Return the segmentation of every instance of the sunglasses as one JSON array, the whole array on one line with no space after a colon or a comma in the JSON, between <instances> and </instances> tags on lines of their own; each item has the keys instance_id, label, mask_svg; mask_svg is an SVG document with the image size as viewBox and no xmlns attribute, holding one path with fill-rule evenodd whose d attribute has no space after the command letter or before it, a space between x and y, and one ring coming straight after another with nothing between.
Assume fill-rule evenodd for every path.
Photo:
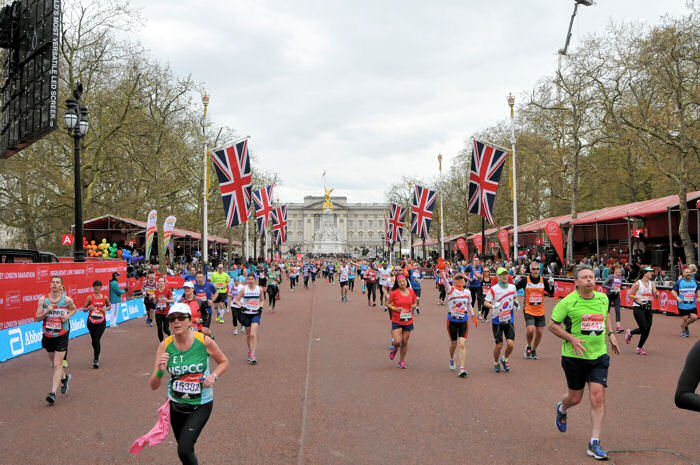
<instances>
[{"instance_id":1,"label":"sunglasses","mask_svg":"<svg viewBox=\"0 0 700 465\"><path fill-rule=\"evenodd\" d=\"M171 323L177 320L178 321L185 321L189 319L191 317L187 316L170 316L172 317L168 317L168 321Z\"/></svg>"}]
</instances>

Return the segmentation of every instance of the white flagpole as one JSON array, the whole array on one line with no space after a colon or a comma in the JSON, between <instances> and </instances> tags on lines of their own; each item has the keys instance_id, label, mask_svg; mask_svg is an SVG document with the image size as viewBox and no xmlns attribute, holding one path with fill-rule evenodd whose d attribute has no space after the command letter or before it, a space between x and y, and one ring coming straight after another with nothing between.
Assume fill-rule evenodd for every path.
<instances>
[{"instance_id":1,"label":"white flagpole","mask_svg":"<svg viewBox=\"0 0 700 465\"><path fill-rule=\"evenodd\" d=\"M513 259L514 263L517 263L518 255L518 225L517 202L517 188L516 165L516 151L515 144L516 142L514 130L514 107L515 99L513 95L509 94L508 99L508 103L510 107L511 131L511 137L510 141L511 143L512 157L513 201L513 225L514 229L513 248Z\"/></svg>"},{"instance_id":2,"label":"white flagpole","mask_svg":"<svg viewBox=\"0 0 700 465\"><path fill-rule=\"evenodd\" d=\"M206 94L202 96L202 101L204 108L204 113L202 121L204 142L203 163L203 221L202 244L203 269L205 273L207 272L208 260L208 189L208 142L206 138L205 128L204 125L206 117L207 109L210 97Z\"/></svg>"},{"instance_id":3,"label":"white flagpole","mask_svg":"<svg viewBox=\"0 0 700 465\"><path fill-rule=\"evenodd\" d=\"M249 221L246 221L245 226L244 255L245 261L247 264L249 257Z\"/></svg>"}]
</instances>

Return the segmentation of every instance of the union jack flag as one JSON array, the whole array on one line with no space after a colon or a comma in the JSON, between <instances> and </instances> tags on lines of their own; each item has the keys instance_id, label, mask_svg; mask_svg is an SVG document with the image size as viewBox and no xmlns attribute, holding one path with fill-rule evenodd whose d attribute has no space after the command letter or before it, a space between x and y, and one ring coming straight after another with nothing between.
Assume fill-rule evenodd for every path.
<instances>
[{"instance_id":1,"label":"union jack flag","mask_svg":"<svg viewBox=\"0 0 700 465\"><path fill-rule=\"evenodd\" d=\"M271 202L273 185L270 185L253 192L253 199L256 212L255 215L260 234L260 235L264 237L273 208Z\"/></svg>"},{"instance_id":2,"label":"union jack flag","mask_svg":"<svg viewBox=\"0 0 700 465\"><path fill-rule=\"evenodd\" d=\"M405 222L406 209L403 207L393 203L390 206L390 216L388 222L388 236L392 242L400 242Z\"/></svg>"},{"instance_id":3,"label":"union jack flag","mask_svg":"<svg viewBox=\"0 0 700 465\"><path fill-rule=\"evenodd\" d=\"M411 208L411 232L417 235L423 239L427 239L431 220L433 215L433 211L437 197L437 191L416 184L413 195L413 200Z\"/></svg>"},{"instance_id":4,"label":"union jack flag","mask_svg":"<svg viewBox=\"0 0 700 465\"><path fill-rule=\"evenodd\" d=\"M271 213L272 221L273 235L273 239L275 244L280 245L286 242L287 236L287 205L283 205L273 209Z\"/></svg>"},{"instance_id":5,"label":"union jack flag","mask_svg":"<svg viewBox=\"0 0 700 465\"><path fill-rule=\"evenodd\" d=\"M226 226L230 227L245 223L248 220L251 200L251 188L252 176L247 141L246 139L226 148L213 150L212 155L218 178L226 217Z\"/></svg>"},{"instance_id":6,"label":"union jack flag","mask_svg":"<svg viewBox=\"0 0 700 465\"><path fill-rule=\"evenodd\" d=\"M469 189L468 212L478 214L483 217L485 217L489 224L495 224L491 214L503 168L509 152L497 148L474 139L474 145L469 178Z\"/></svg>"}]
</instances>

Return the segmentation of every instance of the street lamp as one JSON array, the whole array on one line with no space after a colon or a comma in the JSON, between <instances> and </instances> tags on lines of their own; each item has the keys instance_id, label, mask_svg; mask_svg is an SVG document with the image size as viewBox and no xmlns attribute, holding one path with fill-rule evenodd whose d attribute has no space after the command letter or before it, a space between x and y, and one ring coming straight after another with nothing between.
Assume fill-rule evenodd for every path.
<instances>
[{"instance_id":1,"label":"street lamp","mask_svg":"<svg viewBox=\"0 0 700 465\"><path fill-rule=\"evenodd\" d=\"M517 262L518 254L518 225L517 202L517 189L516 166L516 153L515 144L516 142L514 130L514 110L515 98L510 92L507 98L508 105L510 106L511 132L511 139L510 137L512 156L512 181L513 221L514 229L513 248L514 252L513 259Z\"/></svg>"},{"instance_id":2,"label":"street lamp","mask_svg":"<svg viewBox=\"0 0 700 465\"><path fill-rule=\"evenodd\" d=\"M83 91L83 86L79 82L73 92L73 98L66 99L66 112L64 116L64 123L68 133L74 140L74 194L75 198L74 205L75 225L74 244L74 262L85 262L85 255L83 247L82 192L80 168L80 160L81 140L87 133L89 128L88 111L87 106L81 105L80 101Z\"/></svg>"},{"instance_id":3,"label":"street lamp","mask_svg":"<svg viewBox=\"0 0 700 465\"><path fill-rule=\"evenodd\" d=\"M589 6L593 6L593 0L574 0L575 4L573 12L570 19L570 22L564 47L557 52L561 55L566 55L570 41L571 37L571 32L573 24L574 19L577 13L578 5Z\"/></svg>"},{"instance_id":4,"label":"street lamp","mask_svg":"<svg viewBox=\"0 0 700 465\"><path fill-rule=\"evenodd\" d=\"M444 258L444 242L443 209L443 205L442 182L442 155L438 153L439 170L440 192L440 234L441 254L441 258L445 259ZM423 240L425 241L425 237Z\"/></svg>"},{"instance_id":5,"label":"street lamp","mask_svg":"<svg viewBox=\"0 0 700 465\"><path fill-rule=\"evenodd\" d=\"M206 276L208 265L208 183L208 142L206 136L206 128L205 123L208 105L210 98L208 94L204 93L201 98L204 109L202 120L203 137L204 141L203 162L203 220L202 243L203 270Z\"/></svg>"}]
</instances>

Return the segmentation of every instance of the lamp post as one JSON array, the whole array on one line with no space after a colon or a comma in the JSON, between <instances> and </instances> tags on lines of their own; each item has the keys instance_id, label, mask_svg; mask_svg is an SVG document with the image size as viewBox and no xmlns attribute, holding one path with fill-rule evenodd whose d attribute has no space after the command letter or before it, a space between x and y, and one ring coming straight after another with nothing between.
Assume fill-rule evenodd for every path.
<instances>
[{"instance_id":1,"label":"lamp post","mask_svg":"<svg viewBox=\"0 0 700 465\"><path fill-rule=\"evenodd\" d=\"M205 130L205 123L208 105L210 99L209 95L205 93L201 98L204 107L204 111L202 121L203 137L204 141L203 162L203 221L202 244L203 269L206 277L208 262L208 180L208 143Z\"/></svg>"},{"instance_id":2,"label":"lamp post","mask_svg":"<svg viewBox=\"0 0 700 465\"><path fill-rule=\"evenodd\" d=\"M69 135L73 137L74 141L74 193L75 199L74 204L75 224L74 247L74 262L85 262L85 255L83 245L82 192L80 162L81 141L88 131L89 127L88 112L87 106L81 105L80 101L83 91L83 86L79 82L73 92L73 98L66 99L66 112L64 116L64 123Z\"/></svg>"},{"instance_id":3,"label":"lamp post","mask_svg":"<svg viewBox=\"0 0 700 465\"><path fill-rule=\"evenodd\" d=\"M516 165L516 151L515 144L516 142L514 130L514 110L515 98L510 92L507 98L508 105L510 106L511 132L511 139L510 137L512 156L512 177L513 213L514 236L513 241L513 259L517 264L518 254L518 223L517 200L517 188Z\"/></svg>"},{"instance_id":4,"label":"lamp post","mask_svg":"<svg viewBox=\"0 0 700 465\"><path fill-rule=\"evenodd\" d=\"M438 153L439 170L440 192L440 234L441 254L441 258L445 259L444 258L444 236L443 213L443 205L442 182L442 155ZM423 240L425 241L425 237Z\"/></svg>"}]
</instances>

